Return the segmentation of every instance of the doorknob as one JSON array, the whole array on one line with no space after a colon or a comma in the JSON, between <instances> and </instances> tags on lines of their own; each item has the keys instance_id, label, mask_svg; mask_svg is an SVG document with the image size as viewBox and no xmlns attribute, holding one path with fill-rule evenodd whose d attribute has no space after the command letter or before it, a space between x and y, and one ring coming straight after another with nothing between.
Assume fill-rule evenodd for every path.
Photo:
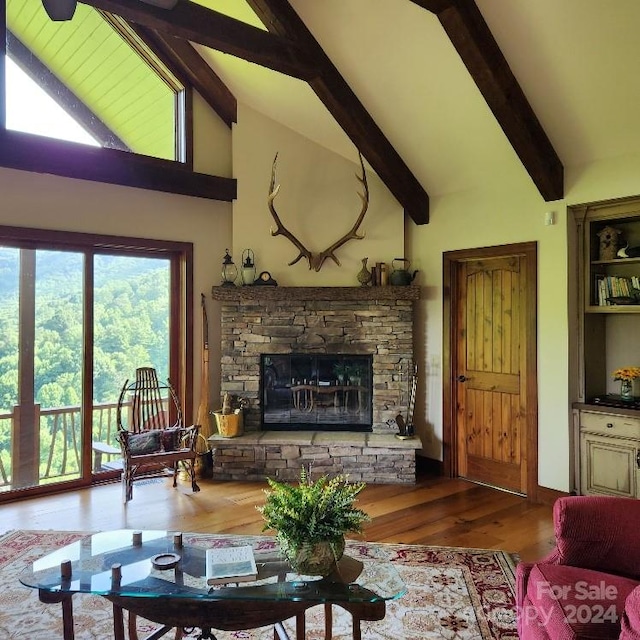
<instances>
[{"instance_id":1,"label":"doorknob","mask_svg":"<svg viewBox=\"0 0 640 640\"><path fill-rule=\"evenodd\" d=\"M462 374L457 376L457 380L460 382L465 382L467 379L465 375Z\"/></svg>"}]
</instances>

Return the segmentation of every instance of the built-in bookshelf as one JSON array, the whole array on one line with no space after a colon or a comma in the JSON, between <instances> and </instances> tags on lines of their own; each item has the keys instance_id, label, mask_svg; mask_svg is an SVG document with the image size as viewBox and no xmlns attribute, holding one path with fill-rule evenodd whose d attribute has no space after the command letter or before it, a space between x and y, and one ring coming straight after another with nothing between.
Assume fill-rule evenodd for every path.
<instances>
[{"instance_id":1,"label":"built-in bookshelf","mask_svg":"<svg viewBox=\"0 0 640 640\"><path fill-rule=\"evenodd\" d=\"M577 234L572 269L577 278L577 310L579 321L575 337L578 368L573 379L581 380L577 396L583 403L601 395L618 393L619 384L610 375L616 368L624 366L640 366L640 296L640 257L618 257L618 250L624 247L633 254L633 248L640 247L640 197L636 197L569 207ZM608 229L613 231L613 246L607 252L601 244Z\"/></svg>"},{"instance_id":2,"label":"built-in bookshelf","mask_svg":"<svg viewBox=\"0 0 640 640\"><path fill-rule=\"evenodd\" d=\"M574 283L571 310L572 323L570 336L571 358L570 378L572 386L574 426L573 437L575 468L574 488L584 494L620 495L635 498L640 498L640 413L636 402L624 401L620 395L620 382L614 379L614 371L620 367L640 366L640 255L640 196L569 207L576 235L570 238L570 283ZM627 256L619 254L619 250L626 247Z\"/></svg>"},{"instance_id":3,"label":"built-in bookshelf","mask_svg":"<svg viewBox=\"0 0 640 640\"><path fill-rule=\"evenodd\" d=\"M587 210L584 220L585 244L586 282L586 289L584 299L586 304L585 313L640 312L640 257L622 257L617 255L618 250L625 248L631 252L640 245L640 202L632 206L633 210L612 218L610 209ZM614 257L602 258L603 249L601 245L603 234L608 229L612 229L616 232L613 236Z\"/></svg>"}]
</instances>

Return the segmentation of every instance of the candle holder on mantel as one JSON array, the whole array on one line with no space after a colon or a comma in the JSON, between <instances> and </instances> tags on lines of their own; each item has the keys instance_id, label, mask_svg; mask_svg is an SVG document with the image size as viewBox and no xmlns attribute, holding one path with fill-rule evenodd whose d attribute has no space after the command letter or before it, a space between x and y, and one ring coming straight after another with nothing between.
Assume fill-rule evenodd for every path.
<instances>
[{"instance_id":1,"label":"candle holder on mantel","mask_svg":"<svg viewBox=\"0 0 640 640\"><path fill-rule=\"evenodd\" d=\"M256 278L256 272L254 252L250 249L245 249L243 252L242 257L241 276L243 285L248 286L253 285Z\"/></svg>"},{"instance_id":2,"label":"candle holder on mantel","mask_svg":"<svg viewBox=\"0 0 640 640\"><path fill-rule=\"evenodd\" d=\"M222 276L223 280L221 284L223 286L235 286L235 281L237 277L238 273L236 265L234 264L227 248L224 258L223 256L222 271Z\"/></svg>"}]
</instances>

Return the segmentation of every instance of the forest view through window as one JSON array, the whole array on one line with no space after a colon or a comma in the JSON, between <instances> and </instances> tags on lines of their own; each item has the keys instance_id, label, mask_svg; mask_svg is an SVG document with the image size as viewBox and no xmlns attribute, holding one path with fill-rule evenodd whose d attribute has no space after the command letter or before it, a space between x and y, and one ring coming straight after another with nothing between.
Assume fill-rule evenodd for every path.
<instances>
[{"instance_id":1,"label":"forest view through window","mask_svg":"<svg viewBox=\"0 0 640 640\"><path fill-rule=\"evenodd\" d=\"M171 343L171 258L96 253L92 251L54 250L3 245L0 240L0 292L4 301L0 308L0 482L0 493L90 477L114 466L119 456L113 453L102 456L103 468L94 468L96 443L117 448L115 407L125 379L134 377L137 366L156 367L160 380L169 378ZM83 468L83 453L92 448L92 469ZM83 407L83 398L92 397L92 406Z\"/></svg>"}]
</instances>

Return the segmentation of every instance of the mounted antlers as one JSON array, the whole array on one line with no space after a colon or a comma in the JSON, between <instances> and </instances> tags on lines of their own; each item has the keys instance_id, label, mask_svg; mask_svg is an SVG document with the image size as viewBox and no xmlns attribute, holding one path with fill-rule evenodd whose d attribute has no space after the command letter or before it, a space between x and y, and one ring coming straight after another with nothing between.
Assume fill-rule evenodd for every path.
<instances>
[{"instance_id":1,"label":"mounted antlers","mask_svg":"<svg viewBox=\"0 0 640 640\"><path fill-rule=\"evenodd\" d=\"M273 203L280 190L280 184L276 184L276 166L278 153L277 152L273 162L268 201L268 207L277 225L275 230L271 228L271 236L283 235L292 242L299 252L298 256L287 265L292 266L304 257L309 261L309 269L319 271L327 258L331 258L339 267L341 264L334 252L350 240L365 238L364 234L360 235L357 232L367 211L369 202L369 192L362 155L359 152L359 158L362 171L362 177L355 175L363 187L363 193L357 193L362 202L362 209L355 223L348 233L322 252L315 254L308 250L282 223L276 211Z\"/></svg>"}]
</instances>

